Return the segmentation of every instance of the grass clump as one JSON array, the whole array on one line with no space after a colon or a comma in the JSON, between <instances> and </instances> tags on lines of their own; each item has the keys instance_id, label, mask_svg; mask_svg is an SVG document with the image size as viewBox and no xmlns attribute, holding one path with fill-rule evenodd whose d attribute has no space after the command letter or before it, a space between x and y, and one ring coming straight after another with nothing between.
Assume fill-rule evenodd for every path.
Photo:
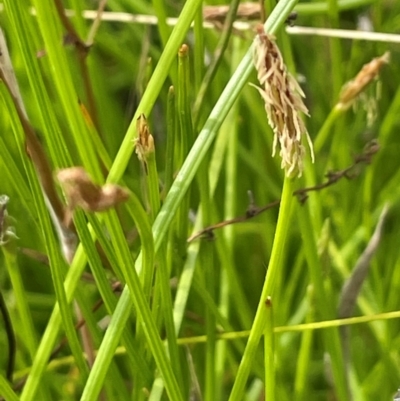
<instances>
[{"instance_id":1,"label":"grass clump","mask_svg":"<svg viewBox=\"0 0 400 401\"><path fill-rule=\"evenodd\" d=\"M294 0L250 4L233 1L228 7L191 0L178 5L158 1L130 3L120 0L99 3L94 10L91 2L2 1L1 25L12 58L7 57L5 42L1 43L0 197L0 307L2 318L0 342L0 397L7 400L242 400L391 400L400 384L398 356L398 226L399 170L397 161L399 100L396 44L378 41L373 32L361 40L299 34L302 26L352 30L367 23L377 32L395 32L399 6L389 1L353 0L301 3ZM256 84L258 75L262 98L248 83ZM254 29L267 14L264 31ZM311 114L304 121L298 111ZM156 15L159 25L150 24ZM256 73L252 61L256 52Z\"/></svg>"}]
</instances>

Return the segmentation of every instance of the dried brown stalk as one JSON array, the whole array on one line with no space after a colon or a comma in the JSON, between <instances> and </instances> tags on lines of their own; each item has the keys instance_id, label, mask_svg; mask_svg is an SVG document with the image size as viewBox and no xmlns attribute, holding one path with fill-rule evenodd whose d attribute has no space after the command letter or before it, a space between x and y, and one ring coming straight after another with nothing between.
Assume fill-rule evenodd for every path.
<instances>
[{"instance_id":1,"label":"dried brown stalk","mask_svg":"<svg viewBox=\"0 0 400 401\"><path fill-rule=\"evenodd\" d=\"M261 4L253 2L244 2L239 5L236 15L237 15L237 19L246 20L260 20L261 16ZM228 5L223 5L219 6L205 6L203 9L203 16L204 20L211 22L223 22L229 12L230 6Z\"/></svg>"},{"instance_id":2,"label":"dried brown stalk","mask_svg":"<svg viewBox=\"0 0 400 401\"><path fill-rule=\"evenodd\" d=\"M354 178L357 174L356 168L361 164L370 164L372 160L373 155L378 152L379 148L377 141L373 140L366 145L362 153L354 157L354 163L342 170L328 173L326 182L310 187L299 189L293 192L293 196L297 196L300 203L304 203L308 198L308 192L315 191L319 191L333 185L341 179L345 178L350 179ZM261 207L257 207L251 198L250 203L245 215L226 220L206 227L189 237L187 241L190 242L201 237L212 239L214 230L233 224L240 223L248 220L259 215L264 212L280 204L280 199Z\"/></svg>"}]
</instances>

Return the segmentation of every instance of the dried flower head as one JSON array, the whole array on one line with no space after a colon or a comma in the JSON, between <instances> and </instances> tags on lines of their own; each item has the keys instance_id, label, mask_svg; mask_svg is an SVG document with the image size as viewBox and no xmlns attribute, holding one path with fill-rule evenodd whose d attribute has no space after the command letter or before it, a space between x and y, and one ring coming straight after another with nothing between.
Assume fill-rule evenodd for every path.
<instances>
[{"instance_id":1,"label":"dried flower head","mask_svg":"<svg viewBox=\"0 0 400 401\"><path fill-rule=\"evenodd\" d=\"M390 59L390 53L386 51L382 56L375 58L370 62L364 65L363 67L354 79L345 84L341 92L337 108L345 110L351 106L359 95L377 76L379 72L383 65L388 63Z\"/></svg>"},{"instance_id":2,"label":"dried flower head","mask_svg":"<svg viewBox=\"0 0 400 401\"><path fill-rule=\"evenodd\" d=\"M93 182L83 167L71 167L57 171L57 178L63 188L69 207L71 211L77 207L79 207L86 211L93 212L103 211L111 208L122 202L126 201L129 197L129 191L115 184L107 184L103 186L99 186Z\"/></svg>"},{"instance_id":3,"label":"dried flower head","mask_svg":"<svg viewBox=\"0 0 400 401\"><path fill-rule=\"evenodd\" d=\"M136 140L136 153L139 159L142 163L144 167L146 174L148 173L147 162L147 158L150 153L154 152L154 139L150 132L147 120L144 114L142 114L138 117L136 125L138 136Z\"/></svg>"},{"instance_id":4,"label":"dried flower head","mask_svg":"<svg viewBox=\"0 0 400 401\"><path fill-rule=\"evenodd\" d=\"M287 176L292 177L296 175L301 176L303 168L303 159L305 152L304 147L301 142L304 134L310 147L312 161L314 161L313 147L310 138L303 122L299 115L300 111L308 116L308 111L302 100L304 94L297 82L288 72L279 49L276 44L274 37L265 33L261 24L258 29L258 33L255 39L254 46L253 60L257 72L257 76L262 88L256 87L260 93L265 102L265 108L268 118L268 122L274 132L273 156L275 155L278 142L280 149L280 155L282 159L281 167L285 169Z\"/></svg>"}]
</instances>

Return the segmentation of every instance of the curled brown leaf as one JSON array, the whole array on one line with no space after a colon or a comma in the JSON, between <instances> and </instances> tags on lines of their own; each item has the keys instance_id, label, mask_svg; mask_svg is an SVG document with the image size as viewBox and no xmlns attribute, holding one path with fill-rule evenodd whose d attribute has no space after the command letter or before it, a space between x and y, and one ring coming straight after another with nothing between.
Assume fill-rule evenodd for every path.
<instances>
[{"instance_id":1,"label":"curled brown leaf","mask_svg":"<svg viewBox=\"0 0 400 401\"><path fill-rule=\"evenodd\" d=\"M83 167L72 167L57 171L57 178L66 196L68 205L71 211L78 207L89 212L95 212L104 211L113 207L122 202L126 201L129 197L129 191L115 184L107 184L100 186L94 183Z\"/></svg>"}]
</instances>

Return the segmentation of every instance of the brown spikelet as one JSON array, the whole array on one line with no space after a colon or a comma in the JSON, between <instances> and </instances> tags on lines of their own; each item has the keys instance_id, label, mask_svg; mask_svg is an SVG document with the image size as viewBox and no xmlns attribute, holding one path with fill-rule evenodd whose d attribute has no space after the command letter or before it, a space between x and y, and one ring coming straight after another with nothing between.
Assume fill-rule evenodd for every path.
<instances>
[{"instance_id":1,"label":"brown spikelet","mask_svg":"<svg viewBox=\"0 0 400 401\"><path fill-rule=\"evenodd\" d=\"M340 96L339 101L336 107L344 110L350 107L359 95L377 76L382 66L388 63L390 59L390 53L386 51L382 56L374 58L371 62L365 64L355 78L343 86Z\"/></svg>"},{"instance_id":2,"label":"brown spikelet","mask_svg":"<svg viewBox=\"0 0 400 401\"><path fill-rule=\"evenodd\" d=\"M297 82L288 72L279 49L276 44L274 37L265 33L261 24L258 29L258 33L255 39L254 46L253 61L257 72L257 76L262 88L256 87L260 93L265 102L265 108L267 115L269 124L274 132L273 156L275 155L278 142L280 149L280 155L282 159L281 167L284 168L288 177L301 176L303 168L303 161L305 150L301 142L304 134L310 147L312 161L314 161L313 147L310 138L303 122L299 115L300 111L308 116L308 111L302 100L304 94Z\"/></svg>"},{"instance_id":3,"label":"brown spikelet","mask_svg":"<svg viewBox=\"0 0 400 401\"><path fill-rule=\"evenodd\" d=\"M136 147L135 151L139 159L142 163L144 167L146 174L148 173L147 162L147 158L150 153L154 152L154 139L150 132L147 120L144 114L142 114L138 117L136 125L138 136L136 140Z\"/></svg>"}]
</instances>

